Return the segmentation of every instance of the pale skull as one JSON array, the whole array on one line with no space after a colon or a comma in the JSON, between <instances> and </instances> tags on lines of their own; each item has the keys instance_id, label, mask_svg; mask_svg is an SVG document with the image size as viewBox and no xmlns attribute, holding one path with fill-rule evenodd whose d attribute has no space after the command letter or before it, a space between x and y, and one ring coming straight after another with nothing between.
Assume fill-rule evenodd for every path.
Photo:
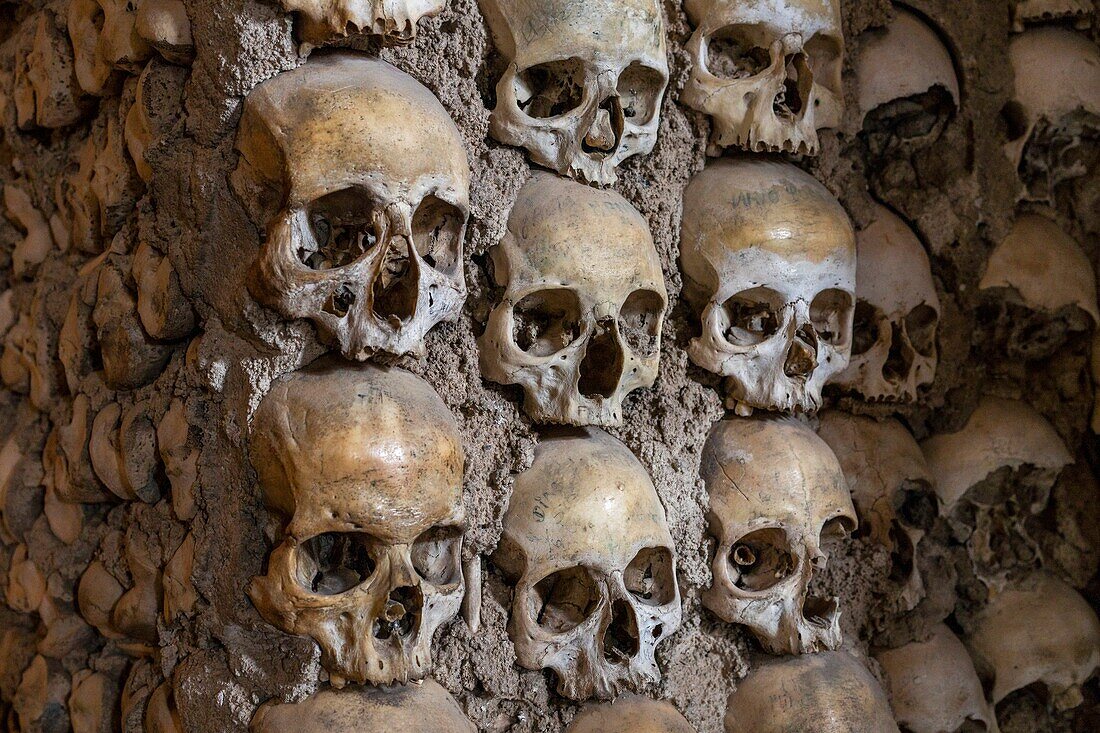
<instances>
[{"instance_id":1,"label":"pale skull","mask_svg":"<svg viewBox=\"0 0 1100 733\"><path fill-rule=\"evenodd\" d=\"M687 351L694 364L727 378L728 402L742 415L755 409L813 412L820 408L822 386L849 363L856 280L856 245L851 223L837 200L811 176L788 164L755 159L717 160L696 176L685 190L681 248L685 296L702 319L702 335L692 340Z\"/></svg>"},{"instance_id":2,"label":"pale skull","mask_svg":"<svg viewBox=\"0 0 1100 733\"><path fill-rule=\"evenodd\" d=\"M659 366L661 330L668 301L662 271L647 224L640 214L616 192L600 190L545 173L537 173L522 190L512 212L504 239L491 252L495 280L506 288L501 303L491 312L484 335L479 340L482 370L486 377L501 384L520 384L525 391L524 409L535 421L575 424L617 425L622 423L622 401L632 390L653 385Z\"/></svg>"},{"instance_id":3,"label":"pale skull","mask_svg":"<svg viewBox=\"0 0 1100 733\"><path fill-rule=\"evenodd\" d=\"M459 611L465 587L460 563L465 511L461 505L463 456L457 425L438 395L422 380L404 371L370 366L355 367L332 360L280 379L262 400L254 418L250 454L269 508L283 520L282 540L269 557L267 574L254 579L248 593L264 619L288 633L311 636L321 647L322 662L334 683L392 684L421 679L430 671L433 633Z\"/></svg>"},{"instance_id":4,"label":"pale skull","mask_svg":"<svg viewBox=\"0 0 1100 733\"><path fill-rule=\"evenodd\" d=\"M469 167L461 135L437 99L417 81L382 61L343 52L311 60L260 85L246 99L238 141L242 159L232 178L235 190L268 234L250 287L258 298L286 316L312 319L324 339L337 345L346 358L362 360L379 351L393 354L422 353L424 335L439 322L456 318L466 297L463 269L463 240L468 211Z\"/></svg>"},{"instance_id":5,"label":"pale skull","mask_svg":"<svg viewBox=\"0 0 1100 733\"><path fill-rule=\"evenodd\" d=\"M826 652L771 662L753 672L740 682L729 698L725 720L725 733L898 733L885 692L861 661L846 652Z\"/></svg>"},{"instance_id":6,"label":"pale skull","mask_svg":"<svg viewBox=\"0 0 1100 733\"><path fill-rule=\"evenodd\" d=\"M851 492L863 532L874 542L891 552L891 579L903 586L901 596L907 610L913 608L924 595L923 581L918 569L918 546L925 533L930 529L938 510L932 475L919 445L903 424L892 418L881 421L831 410L821 417L818 434L831 448L839 461Z\"/></svg>"},{"instance_id":7,"label":"pale skull","mask_svg":"<svg viewBox=\"0 0 1100 733\"><path fill-rule=\"evenodd\" d=\"M919 388L934 381L938 360L936 340L941 308L927 255L921 242L904 221L883 206L877 204L872 222L857 234L856 302L850 362L847 368L830 381L844 390L854 392L871 402L910 402L917 398Z\"/></svg>"},{"instance_id":8,"label":"pale skull","mask_svg":"<svg viewBox=\"0 0 1100 733\"><path fill-rule=\"evenodd\" d=\"M566 733L696 733L691 726L674 706L667 702L654 700L633 694L622 694L613 702L596 704L585 707L574 719L570 726L566 729Z\"/></svg>"},{"instance_id":9,"label":"pale skull","mask_svg":"<svg viewBox=\"0 0 1100 733\"><path fill-rule=\"evenodd\" d=\"M67 25L74 54L76 77L83 91L96 96L110 95L115 92L125 73L139 73L152 52L150 45L141 37L136 26L139 0L72 0L68 7Z\"/></svg>"},{"instance_id":10,"label":"pale skull","mask_svg":"<svg viewBox=\"0 0 1100 733\"><path fill-rule=\"evenodd\" d=\"M517 477L504 522L502 540L492 559L515 585L509 628L520 665L533 670L548 668L558 674L558 693L571 699L612 698L625 688L634 689L661 679L654 654L658 644L679 629L681 613L674 549L662 506L646 470L623 444L599 430L586 427L545 438L538 445L532 467Z\"/></svg>"},{"instance_id":11,"label":"pale skull","mask_svg":"<svg viewBox=\"0 0 1100 733\"><path fill-rule=\"evenodd\" d=\"M338 690L323 689L303 701L291 704L269 703L257 710L249 726L250 733L356 733L368 731L393 731L397 733L476 733L476 729L450 694L435 681L429 679L422 682L388 688L367 687Z\"/></svg>"},{"instance_id":12,"label":"pale skull","mask_svg":"<svg viewBox=\"0 0 1100 733\"><path fill-rule=\"evenodd\" d=\"M658 0L479 0L507 66L496 88L497 102L490 118L490 133L500 142L526 148L535 163L587 182L605 185L616 182L616 166L631 156L651 152L656 141L661 106L669 75L665 47L665 26Z\"/></svg>"},{"instance_id":13,"label":"pale skull","mask_svg":"<svg viewBox=\"0 0 1100 733\"><path fill-rule=\"evenodd\" d=\"M418 22L423 18L437 15L446 7L446 0L281 0L285 10L299 12L301 38L309 43L318 44L353 33L364 32L382 36L386 41L396 44L408 44L415 38Z\"/></svg>"},{"instance_id":14,"label":"pale skull","mask_svg":"<svg viewBox=\"0 0 1100 733\"><path fill-rule=\"evenodd\" d=\"M826 566L828 545L848 536L857 526L856 514L841 467L827 444L805 425L791 417L766 416L722 420L713 427L704 448L701 471L710 500L708 516L709 531L716 544L712 565L713 583L702 595L703 604L723 620L748 626L767 651L778 654L797 654L837 648L841 642L838 601L807 594L814 571Z\"/></svg>"},{"instance_id":15,"label":"pale skull","mask_svg":"<svg viewBox=\"0 0 1100 733\"><path fill-rule=\"evenodd\" d=\"M842 70L844 43L838 3L833 0L774 0L764 3L751 3L738 0L685 0L684 6L696 29L686 48L693 66L681 98L685 104L712 117L714 124L714 144L723 147L737 146L754 151L778 151L814 155L819 149L817 129L838 126L843 112Z\"/></svg>"},{"instance_id":16,"label":"pale skull","mask_svg":"<svg viewBox=\"0 0 1100 733\"><path fill-rule=\"evenodd\" d=\"M927 640L913 642L899 648L880 651L875 656L884 671L896 721L910 733L995 733L998 729L996 720L966 647L947 626L938 623Z\"/></svg>"}]
</instances>

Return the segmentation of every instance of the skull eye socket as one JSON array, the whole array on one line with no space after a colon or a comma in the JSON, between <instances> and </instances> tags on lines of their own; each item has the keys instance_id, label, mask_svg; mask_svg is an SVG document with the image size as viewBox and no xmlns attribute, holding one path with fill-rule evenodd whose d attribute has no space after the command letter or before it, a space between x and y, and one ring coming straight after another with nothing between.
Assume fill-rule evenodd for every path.
<instances>
[{"instance_id":1,"label":"skull eye socket","mask_svg":"<svg viewBox=\"0 0 1100 733\"><path fill-rule=\"evenodd\" d=\"M838 516L825 521L820 532L820 546L824 549L832 546L846 539L852 535L857 528L857 524L852 518L845 516Z\"/></svg>"},{"instance_id":2,"label":"skull eye socket","mask_svg":"<svg viewBox=\"0 0 1100 733\"><path fill-rule=\"evenodd\" d=\"M661 93L665 85L665 75L660 71L634 60L620 75L617 86L623 116L627 122L640 126L648 123L657 112Z\"/></svg>"},{"instance_id":3,"label":"skull eye socket","mask_svg":"<svg viewBox=\"0 0 1100 733\"><path fill-rule=\"evenodd\" d=\"M601 596L595 579L585 567L577 566L552 573L539 582L533 587L530 600L530 615L535 618L539 626L548 632L557 634L567 632L577 627L593 614L599 605Z\"/></svg>"},{"instance_id":4,"label":"skull eye socket","mask_svg":"<svg viewBox=\"0 0 1100 733\"><path fill-rule=\"evenodd\" d=\"M852 356L862 355L871 349L878 341L878 334L880 317L879 310L866 301L858 300L855 309L853 327L853 340L851 348Z\"/></svg>"},{"instance_id":5,"label":"skull eye socket","mask_svg":"<svg viewBox=\"0 0 1100 733\"><path fill-rule=\"evenodd\" d=\"M585 84L585 68L583 62L575 57L534 65L524 70L515 76L515 92L519 108L532 118L546 119L563 116L577 109L583 103Z\"/></svg>"},{"instance_id":6,"label":"skull eye socket","mask_svg":"<svg viewBox=\"0 0 1100 733\"><path fill-rule=\"evenodd\" d=\"M905 318L905 330L912 346L916 352L925 357L931 357L935 355L935 337L938 315L934 309L926 304L921 304L910 311Z\"/></svg>"},{"instance_id":7,"label":"skull eye socket","mask_svg":"<svg viewBox=\"0 0 1100 733\"><path fill-rule=\"evenodd\" d=\"M723 27L709 37L707 41L706 68L712 75L721 79L733 81L753 77L761 73L770 66L771 62L766 27L753 24L735 24Z\"/></svg>"},{"instance_id":8,"label":"skull eye socket","mask_svg":"<svg viewBox=\"0 0 1100 733\"><path fill-rule=\"evenodd\" d=\"M785 532L779 528L764 528L752 532L740 538L730 549L728 559L734 584L738 588L752 592L768 590L791 576L798 564L797 558L792 550Z\"/></svg>"},{"instance_id":9,"label":"skull eye socket","mask_svg":"<svg viewBox=\"0 0 1100 733\"><path fill-rule=\"evenodd\" d=\"M830 35L820 33L813 36L804 46L804 52L806 56L811 70L814 83L838 94L842 91L838 85L840 79L843 59L843 43L840 38ZM820 104L819 98L814 105Z\"/></svg>"},{"instance_id":10,"label":"skull eye socket","mask_svg":"<svg viewBox=\"0 0 1100 733\"><path fill-rule=\"evenodd\" d=\"M629 564L625 570L623 577L625 588L640 602L649 606L665 606L675 599L675 582L672 553L666 547L643 548Z\"/></svg>"},{"instance_id":11,"label":"skull eye socket","mask_svg":"<svg viewBox=\"0 0 1100 733\"><path fill-rule=\"evenodd\" d=\"M441 527L431 529L419 536L413 544L411 551L411 561L418 574L432 585L440 587L456 584L459 580L462 531L459 527Z\"/></svg>"},{"instance_id":12,"label":"skull eye socket","mask_svg":"<svg viewBox=\"0 0 1100 733\"><path fill-rule=\"evenodd\" d=\"M301 587L311 593L328 596L343 593L361 584L373 574L376 567L372 554L375 540L365 533L338 533L334 532L319 535L303 542L295 554L296 564L296 578Z\"/></svg>"},{"instance_id":13,"label":"skull eye socket","mask_svg":"<svg viewBox=\"0 0 1100 733\"><path fill-rule=\"evenodd\" d=\"M457 265L465 217L457 207L434 196L428 196L422 202L414 214L412 222L412 234L415 247L422 260L431 267L444 272L452 271Z\"/></svg>"},{"instance_id":14,"label":"skull eye socket","mask_svg":"<svg viewBox=\"0 0 1100 733\"><path fill-rule=\"evenodd\" d=\"M728 325L723 336L734 346L752 346L763 342L776 334L781 326L781 313L784 299L776 291L763 287L757 287L737 294L725 302L724 310Z\"/></svg>"},{"instance_id":15,"label":"skull eye socket","mask_svg":"<svg viewBox=\"0 0 1100 733\"><path fill-rule=\"evenodd\" d=\"M581 333L580 301L574 291L556 287L529 294L521 299L513 308L513 340L519 349L532 356L545 357L557 353L577 340Z\"/></svg>"},{"instance_id":16,"label":"skull eye socket","mask_svg":"<svg viewBox=\"0 0 1100 733\"><path fill-rule=\"evenodd\" d=\"M370 204L361 190L347 189L326 195L311 204L307 212L309 230L312 236L301 238L297 256L302 263L313 270L327 270L346 266L358 260L378 244L378 234Z\"/></svg>"},{"instance_id":17,"label":"skull eye socket","mask_svg":"<svg viewBox=\"0 0 1100 733\"><path fill-rule=\"evenodd\" d=\"M820 340L825 342L836 348L842 348L848 343L851 333L849 319L852 307L852 296L843 290L835 289L828 289L818 294L811 303L810 312L811 320Z\"/></svg>"},{"instance_id":18,"label":"skull eye socket","mask_svg":"<svg viewBox=\"0 0 1100 733\"><path fill-rule=\"evenodd\" d=\"M649 357L656 353L661 319L665 306L664 299L653 290L637 290L630 294L619 311L619 333L631 351L644 357Z\"/></svg>"}]
</instances>

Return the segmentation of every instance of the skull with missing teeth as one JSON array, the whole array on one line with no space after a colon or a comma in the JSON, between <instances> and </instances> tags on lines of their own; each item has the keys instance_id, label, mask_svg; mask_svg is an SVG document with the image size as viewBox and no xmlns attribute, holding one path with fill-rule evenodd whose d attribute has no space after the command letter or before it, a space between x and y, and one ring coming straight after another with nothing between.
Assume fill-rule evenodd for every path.
<instances>
[{"instance_id":1,"label":"skull with missing teeth","mask_svg":"<svg viewBox=\"0 0 1100 733\"><path fill-rule=\"evenodd\" d=\"M281 0L285 10L300 12L300 30L302 38L308 42L318 44L356 32L366 32L381 36L392 44L409 44L416 36L417 25L421 18L434 16L442 12L447 0Z\"/></svg>"},{"instance_id":2,"label":"skull with missing teeth","mask_svg":"<svg viewBox=\"0 0 1100 733\"><path fill-rule=\"evenodd\" d=\"M587 429L545 439L538 446L532 468L518 476L505 518L502 541L492 559L508 578L516 580L509 630L520 664L529 669L549 668L558 673L558 693L572 699L613 698L622 690L661 678L654 656L657 645L680 627L681 612L673 546L662 505L644 468L626 447L600 430Z\"/></svg>"},{"instance_id":3,"label":"skull with missing teeth","mask_svg":"<svg viewBox=\"0 0 1100 733\"><path fill-rule=\"evenodd\" d=\"M497 383L522 385L526 393L525 410L536 421L576 424L620 425L623 398L636 388L652 386L658 371L661 331L667 300L662 271L646 221L617 193L599 190L547 174L536 174L521 192L513 210L505 238L492 251L495 279L506 287L503 299L492 313L480 343L483 374Z\"/></svg>"},{"instance_id":4,"label":"skull with missing teeth","mask_svg":"<svg viewBox=\"0 0 1100 733\"><path fill-rule=\"evenodd\" d=\"M716 144L722 147L737 146L756 151L783 151L813 155L818 151L817 129L838 126L843 110L841 71L844 47L838 4L831 0L777 0L765 3L754 3L741 0L685 0L684 7L697 28L686 46L693 65L681 99L685 104L714 118Z\"/></svg>"},{"instance_id":5,"label":"skull with missing teeth","mask_svg":"<svg viewBox=\"0 0 1100 733\"><path fill-rule=\"evenodd\" d=\"M334 681L379 684L402 683L423 678L431 669L431 641L436 630L458 612L465 587L460 565L464 520L462 501L463 453L456 423L438 396L424 381L404 371L370 366L352 367L332 361L278 380L262 401L254 419L251 454L268 506L283 519L283 539L269 557L267 575L255 578L248 593L264 618L286 632L310 636L321 646L322 662Z\"/></svg>"},{"instance_id":6,"label":"skull with missing teeth","mask_svg":"<svg viewBox=\"0 0 1100 733\"><path fill-rule=\"evenodd\" d=\"M462 140L452 120L432 94L415 80L382 61L348 54L318 58L261 84L246 100L238 142L242 160L231 178L236 192L268 234L251 287L258 298L288 317L306 317L315 323L325 340L338 345L345 357L362 360L379 351L395 354L423 353L423 337L437 323L457 317L465 298L462 243L468 212L469 168Z\"/></svg>"},{"instance_id":7,"label":"skull with missing teeth","mask_svg":"<svg viewBox=\"0 0 1100 733\"><path fill-rule=\"evenodd\" d=\"M497 103L490 120L492 136L504 143L527 148L534 162L583 181L607 185L615 182L617 165L631 156L651 152L656 140L661 103L668 80L664 25L659 3L654 0L480 0L499 47L509 63L497 86Z\"/></svg>"},{"instance_id":8,"label":"skull with missing teeth","mask_svg":"<svg viewBox=\"0 0 1100 733\"><path fill-rule=\"evenodd\" d=\"M694 178L685 191L681 249L685 296L702 319L702 335L690 341L689 356L700 367L727 378L728 400L742 415L754 409L815 412L820 406L822 385L849 363L855 296L856 256L854 232L845 211L821 184L794 166L764 160L738 159L714 162Z\"/></svg>"},{"instance_id":9,"label":"skull with missing teeth","mask_svg":"<svg viewBox=\"0 0 1100 733\"><path fill-rule=\"evenodd\" d=\"M825 567L827 543L846 537L857 526L856 515L841 468L832 451L812 430L791 417L766 416L755 418L735 418L719 422L711 431L704 449L701 472L710 498L709 525L717 544L712 566L713 584L703 595L703 604L725 621L747 625L768 652L779 654L798 654L837 648L841 642L837 600L808 596L808 586L815 570Z\"/></svg>"}]
</instances>

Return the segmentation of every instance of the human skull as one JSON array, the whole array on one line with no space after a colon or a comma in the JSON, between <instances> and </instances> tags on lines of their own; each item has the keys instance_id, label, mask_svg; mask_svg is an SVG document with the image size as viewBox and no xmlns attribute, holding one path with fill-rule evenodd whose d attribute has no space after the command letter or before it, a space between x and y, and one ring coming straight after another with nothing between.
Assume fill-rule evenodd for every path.
<instances>
[{"instance_id":1,"label":"human skull","mask_svg":"<svg viewBox=\"0 0 1100 733\"><path fill-rule=\"evenodd\" d=\"M850 363L846 369L830 381L844 390L856 392L869 401L910 402L917 397L918 389L934 380L938 359L936 338L941 309L927 255L921 242L904 221L883 206L877 204L873 222L857 234L856 302Z\"/></svg>"},{"instance_id":2,"label":"human skull","mask_svg":"<svg viewBox=\"0 0 1100 733\"><path fill-rule=\"evenodd\" d=\"M856 515L840 465L826 443L802 423L791 417L765 416L722 420L713 427L704 448L701 471L710 498L709 531L717 544L712 563L713 583L702 595L703 604L725 621L747 625L767 651L778 654L797 654L837 648L841 642L838 600L810 596L807 589L814 572L827 564L829 544L845 537L857 527Z\"/></svg>"},{"instance_id":3,"label":"human skull","mask_svg":"<svg viewBox=\"0 0 1100 733\"><path fill-rule=\"evenodd\" d=\"M834 0L775 0L765 3L748 3L737 0L685 0L684 6L696 29L686 47L693 66L680 101L712 117L715 125L714 143L722 147L737 146L754 151L781 151L812 155L818 153L817 129L838 126L843 112L841 73L844 45L839 6Z\"/></svg>"},{"instance_id":4,"label":"human skull","mask_svg":"<svg viewBox=\"0 0 1100 733\"><path fill-rule=\"evenodd\" d=\"M1100 621L1088 602L1074 589L1047 572L1037 572L993 596L976 620L974 631L966 640L979 674L987 676L992 684L991 699L995 706L1011 693L1038 682L1046 687L1056 708L1065 710L1082 703L1081 687L1100 666Z\"/></svg>"},{"instance_id":5,"label":"human skull","mask_svg":"<svg viewBox=\"0 0 1100 733\"><path fill-rule=\"evenodd\" d=\"M476 733L476 729L466 717L452 696L435 681L428 679L420 683L384 688L375 687L349 688L341 690L323 689L304 701L291 704L268 703L257 711L249 726L250 733L356 733L363 731L393 731L397 733Z\"/></svg>"},{"instance_id":6,"label":"human skull","mask_svg":"<svg viewBox=\"0 0 1100 733\"><path fill-rule=\"evenodd\" d=\"M982 685L966 648L947 626L939 624L934 627L931 637L924 641L916 641L899 648L881 651L875 655L884 672L896 721L910 733L994 733L998 730L997 721L986 699Z\"/></svg>"},{"instance_id":7,"label":"human skull","mask_svg":"<svg viewBox=\"0 0 1100 733\"><path fill-rule=\"evenodd\" d=\"M623 444L599 430L588 428L546 438L538 445L532 467L518 476L503 523L503 535L493 561L515 585L509 630L521 666L534 670L548 668L557 673L559 694L577 700L594 696L608 700L624 689L659 680L660 674L654 656L657 645L680 627L681 613L674 549L662 506L645 469Z\"/></svg>"},{"instance_id":8,"label":"human skull","mask_svg":"<svg viewBox=\"0 0 1100 733\"><path fill-rule=\"evenodd\" d=\"M669 76L665 46L665 30L660 4L655 0L483 0L479 2L508 65L496 88L497 104L490 117L490 134L503 143L526 148L534 162L585 182L607 185L616 182L616 166L629 157L650 152L656 141L661 104Z\"/></svg>"},{"instance_id":9,"label":"human skull","mask_svg":"<svg viewBox=\"0 0 1100 733\"><path fill-rule=\"evenodd\" d=\"M725 733L786 733L809 731L816 733L898 733L885 692L861 662L846 652L825 652L771 662L753 672L740 682L729 698L725 720Z\"/></svg>"},{"instance_id":10,"label":"human skull","mask_svg":"<svg viewBox=\"0 0 1100 733\"><path fill-rule=\"evenodd\" d=\"M331 361L277 380L256 411L250 454L268 506L284 520L283 539L269 557L267 575L255 578L248 592L263 618L286 632L310 636L321 646L322 662L334 682L389 684L421 679L431 670L431 641L436 630L456 614L463 600L464 580L460 569L464 516L461 500L463 453L456 423L436 393L422 380L404 371L370 366L354 367Z\"/></svg>"},{"instance_id":11,"label":"human skull","mask_svg":"<svg viewBox=\"0 0 1100 733\"><path fill-rule=\"evenodd\" d=\"M631 694L624 694L611 703L604 703L587 706L575 717L571 725L566 729L566 733L696 733L676 708L669 703Z\"/></svg>"},{"instance_id":12,"label":"human skull","mask_svg":"<svg viewBox=\"0 0 1100 733\"><path fill-rule=\"evenodd\" d=\"M283 8L289 12L295 11L299 13L301 38L310 43L317 44L352 33L363 32L383 36L386 41L398 44L409 44L416 36L417 25L421 18L436 16L446 7L446 0L282 0Z\"/></svg>"},{"instance_id":13,"label":"human skull","mask_svg":"<svg viewBox=\"0 0 1100 733\"><path fill-rule=\"evenodd\" d=\"M336 343L346 358L363 360L377 350L394 354L423 353L423 336L437 323L457 317L466 295L463 267L463 236L468 213L469 166L460 133L437 99L415 80L382 61L348 53L320 57L259 85L246 99L237 145L242 159L232 178L236 192L269 233L250 287L259 299L287 316L312 319L324 339Z\"/></svg>"},{"instance_id":14,"label":"human skull","mask_svg":"<svg viewBox=\"0 0 1100 733\"><path fill-rule=\"evenodd\" d=\"M924 595L923 581L918 569L918 546L937 514L937 500L932 486L933 479L919 445L905 427L895 419L880 420L831 411L821 416L818 434L831 448L839 461L851 492L863 532L874 542L890 551L893 564L891 578L902 585L902 599L907 609L912 609Z\"/></svg>"},{"instance_id":15,"label":"human skull","mask_svg":"<svg viewBox=\"0 0 1100 733\"><path fill-rule=\"evenodd\" d=\"M137 31L136 20L140 1L128 0L72 0L68 7L67 25L74 54L76 77L83 91L96 96L108 95L115 92L124 72L138 73L153 50Z\"/></svg>"},{"instance_id":16,"label":"human skull","mask_svg":"<svg viewBox=\"0 0 1100 733\"><path fill-rule=\"evenodd\" d=\"M480 339L481 368L486 377L501 384L520 384L525 391L525 411L536 421L574 424L621 425L623 398L636 388L652 386L659 367L661 330L668 301L661 268L646 221L619 193L595 189L545 173L537 173L521 191L511 215L505 237L491 252L495 278L505 289L501 303L491 312L484 335Z\"/></svg>"},{"instance_id":17,"label":"human skull","mask_svg":"<svg viewBox=\"0 0 1100 733\"><path fill-rule=\"evenodd\" d=\"M685 296L700 315L703 335L691 341L688 352L693 363L727 378L728 401L743 415L754 409L813 412L820 407L822 385L848 365L856 285L856 244L851 224L842 207L823 186L803 171L784 163L746 158L716 161L695 177L685 190L681 250Z\"/></svg>"}]
</instances>

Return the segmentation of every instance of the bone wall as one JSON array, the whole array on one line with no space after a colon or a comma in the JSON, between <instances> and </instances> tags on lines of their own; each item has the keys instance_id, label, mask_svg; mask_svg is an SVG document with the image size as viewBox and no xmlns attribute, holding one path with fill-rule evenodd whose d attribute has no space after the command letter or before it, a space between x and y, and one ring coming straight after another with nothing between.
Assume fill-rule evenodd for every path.
<instances>
[{"instance_id":1,"label":"bone wall","mask_svg":"<svg viewBox=\"0 0 1100 733\"><path fill-rule=\"evenodd\" d=\"M258 85L332 51L303 43L332 37L324 24L301 24L277 2L254 0L29 0L0 3L0 173L5 217L0 218L0 426L0 713L10 731L246 731L264 702L330 704L314 695L331 681L314 640L286 634L265 621L246 592L283 536L248 457L254 416L276 379L299 371L333 349L310 320L286 318L257 299L251 283L267 230L233 182L245 99ZM773 154L813 175L840 201L857 231L866 230L883 205L911 227L928 258L939 316L935 375L909 404L880 404L828 385L823 409L899 426L917 441L961 434L927 470L929 484L955 478L951 465L992 465L978 483L985 501L960 502L957 513L920 513L920 590L896 574L868 499L852 491L862 530L830 548L828 565L811 582L814 595L839 598L841 643L884 682L885 650L941 638L943 621L961 638L985 628L991 596L1040 566L1075 589L1096 609L1100 601L1096 465L1090 344L1096 305L1074 292L1043 307L981 287L992 252L1013 232L1018 213L1038 213L1079 246L1094 272L1100 255L1096 119L1077 116L1025 152L1027 179L1022 184L1004 147L1021 132L1009 48L1015 18L1010 0L913 0L909 5L936 27L958 75L957 114L913 113L919 135L899 135L898 119L862 114L855 60L895 14L887 0L846 0L839 5L844 37L843 116L819 134L819 154ZM457 618L444 624L432 643L433 677L479 731L564 731L583 706L558 694L552 673L521 668L508 629L514 579L488 558L499 545L516 476L531 468L542 430L523 412L523 389L483 378L478 343L503 292L488 251L506 235L509 212L536 167L525 150L496 142L490 117L508 58L475 0L450 0L440 14L422 19L408 45L386 45L357 32L329 44L387 61L430 91L455 124L471 170L461 273L468 295L457 317L426 332L424 355L387 359L428 382L453 415L465 450L463 562L481 558L483 591L478 631ZM660 680L638 691L671 702L699 733L722 732L728 697L742 679L773 660L747 627L729 623L704 605L716 543L705 517L712 504L701 473L708 431L727 414L721 378L693 364L687 352L700 331L679 261L684 189L707 162L712 119L682 102L692 72L688 44L695 28L678 2L661 2L669 80L651 150L619 162L611 188L640 213L652 237L668 297L656 381L622 400L622 425L607 427L647 471L667 520L678 568L681 626L655 649ZM967 432L968 419L991 399L1021 401L1034 411L991 423L1043 420L1068 453L1012 461ZM1100 714L1096 677L1059 708L1040 695L1011 695L996 708L1001 731L1090 730ZM1027 66L1028 88L1084 88L1091 82L1043 62ZM1096 44L1096 19L1084 11L1047 22ZM822 428L850 484L858 472ZM1007 512L1006 490L1017 504L1042 505L1024 517ZM423 694L448 712L450 703L430 685ZM356 28L374 27L374 18L349 18ZM813 429L835 418L803 418Z\"/></svg>"}]
</instances>

